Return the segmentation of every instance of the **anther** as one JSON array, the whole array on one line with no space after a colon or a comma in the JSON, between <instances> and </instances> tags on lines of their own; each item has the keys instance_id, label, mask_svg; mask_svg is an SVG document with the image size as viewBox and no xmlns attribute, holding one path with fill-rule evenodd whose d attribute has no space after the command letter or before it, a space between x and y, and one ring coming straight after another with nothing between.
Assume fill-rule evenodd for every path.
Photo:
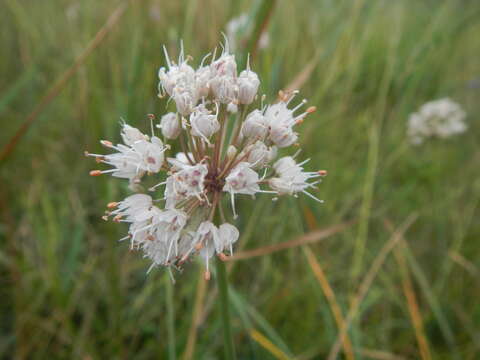
<instances>
[{"instance_id":1,"label":"anther","mask_svg":"<svg viewBox=\"0 0 480 360\"><path fill-rule=\"evenodd\" d=\"M107 204L107 208L111 209L116 207L118 206L118 202L111 202Z\"/></svg>"},{"instance_id":2,"label":"anther","mask_svg":"<svg viewBox=\"0 0 480 360\"><path fill-rule=\"evenodd\" d=\"M113 147L113 143L107 140L100 140L100 143L105 146L108 147Z\"/></svg>"},{"instance_id":3,"label":"anther","mask_svg":"<svg viewBox=\"0 0 480 360\"><path fill-rule=\"evenodd\" d=\"M148 119L150 120L154 120L155 119L155 115L153 114L147 114Z\"/></svg>"},{"instance_id":4,"label":"anther","mask_svg":"<svg viewBox=\"0 0 480 360\"><path fill-rule=\"evenodd\" d=\"M327 174L327 170L319 170L318 173L320 176L326 176Z\"/></svg>"},{"instance_id":5,"label":"anther","mask_svg":"<svg viewBox=\"0 0 480 360\"><path fill-rule=\"evenodd\" d=\"M204 275L204 279L207 281L209 281L211 277L211 275L210 271L205 271Z\"/></svg>"},{"instance_id":6,"label":"anther","mask_svg":"<svg viewBox=\"0 0 480 360\"><path fill-rule=\"evenodd\" d=\"M229 260L229 256L225 255L227 254L222 253L218 253L217 255L220 260L223 261L227 261Z\"/></svg>"},{"instance_id":7,"label":"anther","mask_svg":"<svg viewBox=\"0 0 480 360\"><path fill-rule=\"evenodd\" d=\"M312 107L308 107L306 110L306 112L310 114L311 113L315 112L317 109L315 106L310 106Z\"/></svg>"},{"instance_id":8,"label":"anther","mask_svg":"<svg viewBox=\"0 0 480 360\"><path fill-rule=\"evenodd\" d=\"M93 170L89 172L89 175L92 176L99 176L103 173L99 170Z\"/></svg>"}]
</instances>

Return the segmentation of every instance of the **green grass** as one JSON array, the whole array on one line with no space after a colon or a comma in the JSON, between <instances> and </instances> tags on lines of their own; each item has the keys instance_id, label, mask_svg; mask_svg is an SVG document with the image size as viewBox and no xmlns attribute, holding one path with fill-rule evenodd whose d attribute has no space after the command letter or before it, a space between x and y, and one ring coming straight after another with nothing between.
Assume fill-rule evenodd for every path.
<instances>
[{"instance_id":1,"label":"green grass","mask_svg":"<svg viewBox=\"0 0 480 360\"><path fill-rule=\"evenodd\" d=\"M409 247L402 248L423 322L424 334L433 359L476 359L480 357L480 245L479 241L480 159L480 88L473 86L480 76L480 4L476 1L299 0L278 2L269 27L271 47L260 52L252 65L262 79L262 90L271 100L279 89L288 85L315 56L319 62L301 90L318 111L301 126L303 155L312 158L308 166L330 171L317 194L326 201L322 206L305 197L271 202L268 195L239 202L240 248L251 249L292 239L311 230L305 214L310 213L318 227L327 227L352 218L358 222L342 233L311 247L326 275L345 317L362 279L391 234L383 224L388 218L397 228L413 213L419 217L404 235ZM184 0L174 1L135 0L122 18L43 112L0 168L0 353L2 358L55 359L125 359L180 358L185 348L190 328L201 264L190 264L171 289L166 283L167 274L159 269L146 276L149 263L118 240L127 227L100 220L106 202L122 199L128 192L123 181L107 177L93 178L87 174L96 164L82 155L84 150L100 152L99 138L119 139L119 117L140 128L148 129L147 113L162 114L166 101L156 98L157 70L165 62L160 47L163 43L173 52L181 38L196 63L219 42L226 21L253 6L253 2ZM328 303L302 251L297 248L234 263L230 275L234 340L239 359L275 359L274 355L249 335L254 328L291 359L326 359L339 331ZM4 0L0 5L0 49L0 148L4 147L48 89L74 61L116 7L118 1L70 1ZM402 286L402 272L392 253L383 264L359 309L349 333L356 359L380 359L373 350L408 359L422 358ZM406 117L424 102L448 95L463 105L468 112L469 132L445 141L430 141L420 147L410 147L405 138ZM213 281L208 284L195 349L194 359L222 359L221 318L214 308L217 292Z\"/></svg>"}]
</instances>

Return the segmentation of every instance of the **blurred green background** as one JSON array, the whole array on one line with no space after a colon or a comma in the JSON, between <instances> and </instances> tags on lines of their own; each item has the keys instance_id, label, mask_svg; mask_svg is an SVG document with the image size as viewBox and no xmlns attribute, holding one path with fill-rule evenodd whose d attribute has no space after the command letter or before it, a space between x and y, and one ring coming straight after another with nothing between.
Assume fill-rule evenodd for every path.
<instances>
[{"instance_id":1,"label":"blurred green background","mask_svg":"<svg viewBox=\"0 0 480 360\"><path fill-rule=\"evenodd\" d=\"M6 359L222 359L221 323L215 307L217 294L215 283L202 280L203 264L193 263L171 284L165 271L157 270L146 276L149 263L123 243L118 243L128 226L103 222L100 218L107 202L122 199L128 192L124 181L108 177L92 178L87 174L96 164L83 156L83 151L101 152L98 139L119 140L119 118L145 131L150 127L146 114L162 115L166 102L157 98L157 69L165 64L161 48L164 43L174 55L182 38L194 65L221 41L226 22L246 11L253 27L267 18L270 45L257 53L251 64L262 80L261 91L272 101L280 88L301 85L301 94L319 109L299 127L304 157L311 157L309 169L326 169L330 172L315 194L326 201L321 205L304 196L272 202L268 195L238 201L241 238L236 251L255 249L297 239L304 234L318 240L319 231L349 221L354 222L323 241L241 260L230 263L231 299L235 343L239 359L327 359L346 320L351 324L338 358L394 360L407 359L480 359L480 227L479 223L480 177L480 1L456 0L278 0L268 12L255 11L266 4L258 1L192 0L139 0L127 2L108 0L1 0L0 5L0 151L5 155L0 166L0 355ZM466 108L469 131L449 140L430 140L420 147L411 147L405 137L407 116L428 100L449 96ZM36 115L13 151L5 152L6 146L43 97L62 76L65 80ZM111 15L111 25L92 51L87 46ZM67 71L78 57L83 57L70 78ZM251 33L245 30L240 44L248 44Z\"/></svg>"}]
</instances>

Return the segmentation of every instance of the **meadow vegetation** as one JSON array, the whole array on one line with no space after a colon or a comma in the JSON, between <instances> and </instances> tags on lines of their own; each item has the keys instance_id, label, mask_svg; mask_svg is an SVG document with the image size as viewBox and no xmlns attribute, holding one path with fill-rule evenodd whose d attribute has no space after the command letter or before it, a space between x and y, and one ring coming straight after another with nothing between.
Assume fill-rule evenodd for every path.
<instances>
[{"instance_id":1,"label":"meadow vegetation","mask_svg":"<svg viewBox=\"0 0 480 360\"><path fill-rule=\"evenodd\" d=\"M279 89L301 85L301 94L319 109L299 127L304 157L312 158L306 168L329 170L316 195L326 201L322 205L304 196L272 202L270 196L258 196L254 208L249 200L238 201L240 238L236 250L240 258L228 264L234 337L238 359L328 359L338 347L340 359L478 359L480 355L480 212L480 124L480 2L464 0L370 0L278 0L269 18L270 45L257 53L251 64L262 80L260 92L273 101ZM159 269L145 275L150 263L118 241L127 228L100 220L107 202L123 199L128 192L125 183L108 177L92 178L87 174L96 164L82 156L84 151L101 152L98 139L119 139L120 118L145 131L150 128L147 114L163 114L168 103L157 97L157 70L166 63L160 47L163 43L174 55L181 38L194 63L222 40L221 33L229 19L255 7L256 1L190 0L172 1L138 0L125 3L111 0L1 1L0 57L0 152L36 106L81 54L115 10L120 11L116 22L39 114L15 147L0 163L0 353L2 358L33 359L215 359L222 358L221 323L215 305L217 294L215 283L203 281L202 263L192 263L171 283L167 273ZM410 145L406 136L407 117L426 101L447 96L461 104L467 112L468 132L448 140L430 140L419 146ZM297 239L313 241L308 244L283 249L277 245ZM256 257L247 251L270 246ZM349 325L343 340L338 339L345 324ZM325 238L322 229L335 233Z\"/></svg>"}]
</instances>

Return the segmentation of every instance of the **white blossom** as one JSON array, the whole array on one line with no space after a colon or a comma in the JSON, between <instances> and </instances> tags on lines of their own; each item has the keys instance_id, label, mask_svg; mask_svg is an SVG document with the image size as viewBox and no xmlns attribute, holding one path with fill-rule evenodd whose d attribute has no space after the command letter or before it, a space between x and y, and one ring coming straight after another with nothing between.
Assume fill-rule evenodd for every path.
<instances>
[{"instance_id":1,"label":"white blossom","mask_svg":"<svg viewBox=\"0 0 480 360\"><path fill-rule=\"evenodd\" d=\"M249 113L246 118L242 126L241 132L243 136L248 138L263 139L267 135L269 130L267 125L266 120L261 110L256 109Z\"/></svg>"},{"instance_id":2,"label":"white blossom","mask_svg":"<svg viewBox=\"0 0 480 360\"><path fill-rule=\"evenodd\" d=\"M229 250L231 255L233 254L233 244L237 241L239 237L239 233L238 229L234 226L225 222L224 224L220 225L218 232L219 241L218 242L216 248L217 253L221 253L227 249Z\"/></svg>"},{"instance_id":3,"label":"white blossom","mask_svg":"<svg viewBox=\"0 0 480 360\"><path fill-rule=\"evenodd\" d=\"M171 112L162 116L160 123L157 127L160 128L163 136L168 139L176 139L179 135L181 131L181 127L180 122L176 113Z\"/></svg>"},{"instance_id":4,"label":"white blossom","mask_svg":"<svg viewBox=\"0 0 480 360\"><path fill-rule=\"evenodd\" d=\"M240 162L237 166L232 169L229 174L225 179L225 184L222 190L230 193L231 197L232 209L234 213L235 219L237 216L235 209L234 196L236 194L240 194L253 195L260 191L259 183L259 177L257 173L250 168L251 164L247 162Z\"/></svg>"},{"instance_id":5,"label":"white blossom","mask_svg":"<svg viewBox=\"0 0 480 360\"><path fill-rule=\"evenodd\" d=\"M235 207L236 195L249 195L253 198L258 194L289 195L297 196L300 192L318 201L311 191L325 172L310 172L302 169L306 161L297 164L294 157L285 156L276 161L278 148L286 148L300 141L294 127L314 111L313 107L296 114L305 101L292 108L288 107L297 92L290 94L280 93L280 102L270 105L264 105L265 96L256 104L260 80L247 61L247 69L241 69L238 76L235 58L227 42L220 56L207 54L195 68L191 63L193 59L184 55L183 46L176 62L170 59L165 49L166 66L159 69L159 95L168 97L175 110L160 117L159 129L166 144L154 133L152 124L152 135L146 135L136 128L123 123L121 131L122 144L115 145L108 140L100 143L113 152L107 155L85 153L95 157L98 163L110 165L111 169L90 171L95 176L108 173L115 177L129 179L129 190L137 193L117 202L110 202L103 219L128 224L128 235L121 240L130 240L131 249L143 252L144 257L151 261L151 267L164 266L170 269L180 268L197 255L206 263L205 279L210 279L209 262L214 255L225 261L233 252L233 246L240 234L237 228L226 219L232 215L222 209L224 196L230 196L233 217L238 217ZM156 182L145 182L146 177L157 178ZM149 187L144 184L157 184ZM150 195L144 194L147 188Z\"/></svg>"},{"instance_id":6,"label":"white blossom","mask_svg":"<svg viewBox=\"0 0 480 360\"><path fill-rule=\"evenodd\" d=\"M298 115L294 115L294 112L306 103L305 99L300 102L297 106L292 109L288 109L289 102L294 98L295 94L289 98L285 98L281 101L273 105L271 105L266 109L264 114L266 123L269 129L269 139L280 148L287 147L295 143L298 138L298 134L293 131L293 126L302 122L305 117L316 110L314 107L310 107L304 112Z\"/></svg>"},{"instance_id":7,"label":"white blossom","mask_svg":"<svg viewBox=\"0 0 480 360\"><path fill-rule=\"evenodd\" d=\"M252 103L255 98L260 82L257 74L249 69L249 66L246 70L242 71L239 76L237 80L238 92L238 102L241 104L248 104Z\"/></svg>"},{"instance_id":8,"label":"white blossom","mask_svg":"<svg viewBox=\"0 0 480 360\"><path fill-rule=\"evenodd\" d=\"M247 161L252 168L256 168L260 169L265 167L276 155L276 146L267 147L264 142L260 141L256 141L254 144L250 145L245 148L244 152L247 157Z\"/></svg>"},{"instance_id":9,"label":"white blossom","mask_svg":"<svg viewBox=\"0 0 480 360\"><path fill-rule=\"evenodd\" d=\"M117 151L116 153L105 155L86 153L87 156L92 156L96 158L98 162L104 163L113 166L113 169L101 171L95 170L90 172L91 175L96 176L107 173L111 173L113 177L125 178L133 182L139 181L145 173L158 173L164 161L164 152L166 148L158 137L153 136L147 141L148 137L134 128L124 124L121 135L126 145L121 144L115 145L109 141L103 140L100 142L106 147Z\"/></svg>"},{"instance_id":10,"label":"white blossom","mask_svg":"<svg viewBox=\"0 0 480 360\"><path fill-rule=\"evenodd\" d=\"M418 112L411 114L408 120L408 127L407 134L411 143L415 145L421 144L425 139L430 137L447 138L451 136L465 132L468 127L464 121L466 114L460 105L447 98L429 102L421 106Z\"/></svg>"},{"instance_id":11,"label":"white blossom","mask_svg":"<svg viewBox=\"0 0 480 360\"><path fill-rule=\"evenodd\" d=\"M182 166L181 170L174 173L167 178L165 192L165 199L167 199L167 207L169 208L180 200L191 197L195 197L201 199L204 192L204 181L208 171L208 167L204 164L189 165L187 164L181 164L177 161L171 161L169 158L169 162L173 163L177 166Z\"/></svg>"},{"instance_id":12,"label":"white blossom","mask_svg":"<svg viewBox=\"0 0 480 360\"><path fill-rule=\"evenodd\" d=\"M202 138L208 143L210 143L208 139L220 129L220 125L217 119L217 114L213 114L201 103L192 113L190 116L191 134Z\"/></svg>"},{"instance_id":13,"label":"white blossom","mask_svg":"<svg viewBox=\"0 0 480 360\"><path fill-rule=\"evenodd\" d=\"M321 181L307 182L311 179L321 177L324 172L304 172L302 165L309 161L307 160L301 163L297 164L293 157L287 156L279 159L273 166L273 167L278 177L270 178L269 183L270 187L281 195L287 194L290 195L294 195L301 192L314 199L320 202L321 201L305 190L312 188Z\"/></svg>"},{"instance_id":14,"label":"white blossom","mask_svg":"<svg viewBox=\"0 0 480 360\"><path fill-rule=\"evenodd\" d=\"M210 82L210 88L214 96L220 103L224 104L228 104L237 101L238 87L237 81L235 77L229 75L215 76Z\"/></svg>"},{"instance_id":15,"label":"white blossom","mask_svg":"<svg viewBox=\"0 0 480 360\"><path fill-rule=\"evenodd\" d=\"M132 127L125 123L123 123L122 126L121 136L124 143L125 144L129 146L132 146L135 142L145 140L143 141L147 141L149 140L148 136L147 136L142 133L136 128Z\"/></svg>"}]
</instances>

